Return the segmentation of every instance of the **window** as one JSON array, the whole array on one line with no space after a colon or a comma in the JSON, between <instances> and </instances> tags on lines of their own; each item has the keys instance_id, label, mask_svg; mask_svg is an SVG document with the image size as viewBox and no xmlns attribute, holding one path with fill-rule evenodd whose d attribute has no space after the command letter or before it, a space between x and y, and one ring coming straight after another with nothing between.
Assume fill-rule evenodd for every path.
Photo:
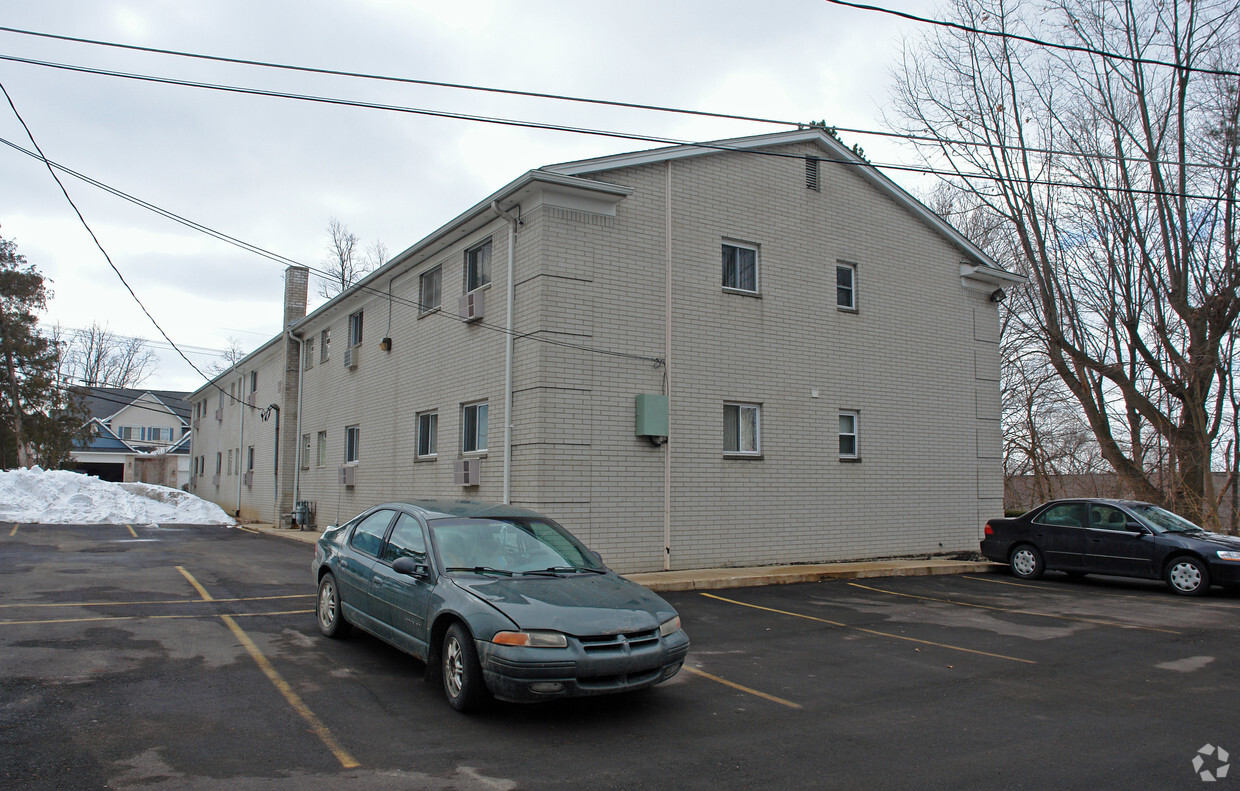
<instances>
[{"instance_id":1,"label":"window","mask_svg":"<svg viewBox=\"0 0 1240 791\"><path fill-rule=\"evenodd\" d=\"M426 563L426 544L421 526L415 518L405 513L400 513L380 559L390 563L401 557L410 557L417 563Z\"/></svg>"},{"instance_id":2,"label":"window","mask_svg":"<svg viewBox=\"0 0 1240 791\"><path fill-rule=\"evenodd\" d=\"M350 347L360 346L362 342L363 318L363 312L359 311L350 315L349 320L349 338L348 342Z\"/></svg>"},{"instance_id":3,"label":"window","mask_svg":"<svg viewBox=\"0 0 1240 791\"><path fill-rule=\"evenodd\" d=\"M136 439L134 435L134 431L136 427L126 426L120 426L118 434L119 438L126 441L130 441Z\"/></svg>"},{"instance_id":4,"label":"window","mask_svg":"<svg viewBox=\"0 0 1240 791\"><path fill-rule=\"evenodd\" d=\"M360 442L360 428L357 426L350 426L345 429L345 463L355 463L359 460Z\"/></svg>"},{"instance_id":5,"label":"window","mask_svg":"<svg viewBox=\"0 0 1240 791\"><path fill-rule=\"evenodd\" d=\"M315 339L312 337L305 340L303 347L304 351L303 367L306 371L314 367Z\"/></svg>"},{"instance_id":6,"label":"window","mask_svg":"<svg viewBox=\"0 0 1240 791\"><path fill-rule=\"evenodd\" d=\"M324 467L327 463L327 431L319 431L317 435L316 467Z\"/></svg>"},{"instance_id":7,"label":"window","mask_svg":"<svg viewBox=\"0 0 1240 791\"><path fill-rule=\"evenodd\" d=\"M437 412L426 412L418 415L417 457L422 458L434 458L437 454Z\"/></svg>"},{"instance_id":8,"label":"window","mask_svg":"<svg viewBox=\"0 0 1240 791\"><path fill-rule=\"evenodd\" d=\"M1054 525L1070 527L1087 527L1089 523L1087 507L1084 503L1063 503L1048 508L1036 517L1034 521L1041 524Z\"/></svg>"},{"instance_id":9,"label":"window","mask_svg":"<svg viewBox=\"0 0 1240 791\"><path fill-rule=\"evenodd\" d=\"M378 556L383 543L383 539L394 514L392 510L379 510L360 520L349 541L353 548L360 552L373 556Z\"/></svg>"},{"instance_id":10,"label":"window","mask_svg":"<svg viewBox=\"0 0 1240 791\"><path fill-rule=\"evenodd\" d=\"M323 330L320 334L320 362L324 363L329 360L330 334L330 327Z\"/></svg>"},{"instance_id":11,"label":"window","mask_svg":"<svg viewBox=\"0 0 1240 791\"><path fill-rule=\"evenodd\" d=\"M231 476L233 474L234 454L233 450L229 449L228 453L227 474Z\"/></svg>"},{"instance_id":12,"label":"window","mask_svg":"<svg viewBox=\"0 0 1240 791\"><path fill-rule=\"evenodd\" d=\"M724 450L725 454L746 455L760 455L760 406L755 404L724 403Z\"/></svg>"},{"instance_id":13,"label":"window","mask_svg":"<svg viewBox=\"0 0 1240 791\"><path fill-rule=\"evenodd\" d=\"M1093 504L1090 509L1090 527L1096 529L1127 532L1129 520L1128 515L1120 509L1110 506L1098 504Z\"/></svg>"},{"instance_id":14,"label":"window","mask_svg":"<svg viewBox=\"0 0 1240 791\"><path fill-rule=\"evenodd\" d=\"M246 460L246 471L253 471L254 467L254 446L248 446Z\"/></svg>"},{"instance_id":15,"label":"window","mask_svg":"<svg viewBox=\"0 0 1240 791\"><path fill-rule=\"evenodd\" d=\"M222 471L222 452L217 452L217 455L215 469L215 475L220 475Z\"/></svg>"},{"instance_id":16,"label":"window","mask_svg":"<svg viewBox=\"0 0 1240 791\"><path fill-rule=\"evenodd\" d=\"M854 265L848 264L841 264L836 266L837 296L837 307L845 310L856 310L856 269Z\"/></svg>"},{"instance_id":17,"label":"window","mask_svg":"<svg viewBox=\"0 0 1240 791\"><path fill-rule=\"evenodd\" d=\"M302 435L300 461L299 465L301 469L309 469L310 463L310 443L311 435L307 433Z\"/></svg>"},{"instance_id":18,"label":"window","mask_svg":"<svg viewBox=\"0 0 1240 791\"><path fill-rule=\"evenodd\" d=\"M838 418L839 430L839 457L852 459L859 458L859 414L855 411L841 411Z\"/></svg>"},{"instance_id":19,"label":"window","mask_svg":"<svg viewBox=\"0 0 1240 791\"><path fill-rule=\"evenodd\" d=\"M752 293L757 293L758 288L757 279L757 249L752 247L725 243L722 247L722 288Z\"/></svg>"},{"instance_id":20,"label":"window","mask_svg":"<svg viewBox=\"0 0 1240 791\"><path fill-rule=\"evenodd\" d=\"M427 313L439 309L441 304L442 268L438 266L420 275L420 298L419 313Z\"/></svg>"},{"instance_id":21,"label":"window","mask_svg":"<svg viewBox=\"0 0 1240 791\"><path fill-rule=\"evenodd\" d=\"M462 405L462 452L468 453L485 451L487 448L488 406L486 402Z\"/></svg>"},{"instance_id":22,"label":"window","mask_svg":"<svg viewBox=\"0 0 1240 791\"><path fill-rule=\"evenodd\" d=\"M490 283L490 265L492 245L489 239L478 246L468 249L465 253L465 291L473 291Z\"/></svg>"},{"instance_id":23,"label":"window","mask_svg":"<svg viewBox=\"0 0 1240 791\"><path fill-rule=\"evenodd\" d=\"M257 392L258 379L258 375L256 370L251 372L250 377L250 393L252 394Z\"/></svg>"},{"instance_id":24,"label":"window","mask_svg":"<svg viewBox=\"0 0 1240 791\"><path fill-rule=\"evenodd\" d=\"M806 188L811 190L820 191L819 168L819 158L812 156L805 157L805 178Z\"/></svg>"}]
</instances>

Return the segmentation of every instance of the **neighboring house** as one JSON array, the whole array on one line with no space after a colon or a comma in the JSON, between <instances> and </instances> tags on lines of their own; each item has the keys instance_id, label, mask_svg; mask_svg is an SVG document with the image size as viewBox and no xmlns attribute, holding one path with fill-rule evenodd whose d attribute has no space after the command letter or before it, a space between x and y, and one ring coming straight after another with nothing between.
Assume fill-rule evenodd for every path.
<instances>
[{"instance_id":1,"label":"neighboring house","mask_svg":"<svg viewBox=\"0 0 1240 791\"><path fill-rule=\"evenodd\" d=\"M93 427L92 438L73 451L74 469L114 482L142 481L179 488L188 484L190 471L189 405L186 392L121 388L79 386L74 389L84 397Z\"/></svg>"},{"instance_id":2,"label":"neighboring house","mask_svg":"<svg viewBox=\"0 0 1240 791\"><path fill-rule=\"evenodd\" d=\"M665 148L540 168L506 185L307 316L307 269L287 270L284 332L189 397L194 409L193 492L247 518L287 523L297 501L311 503L318 525L340 521L377 502L410 497L459 497L527 505L562 521L620 571L769 564L975 549L985 519L1002 511L997 299L1021 278L1000 269L957 231L820 129L808 129L706 144Z\"/></svg>"}]
</instances>

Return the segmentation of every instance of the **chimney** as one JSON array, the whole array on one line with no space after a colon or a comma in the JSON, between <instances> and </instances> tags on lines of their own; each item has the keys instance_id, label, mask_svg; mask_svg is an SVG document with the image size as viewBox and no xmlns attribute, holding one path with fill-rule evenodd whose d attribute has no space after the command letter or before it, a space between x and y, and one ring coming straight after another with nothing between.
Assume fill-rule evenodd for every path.
<instances>
[{"instance_id":1,"label":"chimney","mask_svg":"<svg viewBox=\"0 0 1240 791\"><path fill-rule=\"evenodd\" d=\"M299 368L301 360L301 345L288 331L293 324L306 316L309 275L308 266L289 266L285 273L284 328L286 352L282 390L280 396L280 414L278 444L278 461L275 524L283 527L295 506L294 483L297 465L298 439L297 435L298 421Z\"/></svg>"}]
</instances>

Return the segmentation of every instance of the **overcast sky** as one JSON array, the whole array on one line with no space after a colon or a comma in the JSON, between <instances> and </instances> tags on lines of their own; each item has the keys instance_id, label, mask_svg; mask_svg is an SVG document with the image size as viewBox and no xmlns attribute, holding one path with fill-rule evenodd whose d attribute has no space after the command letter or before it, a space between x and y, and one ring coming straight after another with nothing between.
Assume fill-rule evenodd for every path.
<instances>
[{"instance_id":1,"label":"overcast sky","mask_svg":"<svg viewBox=\"0 0 1240 791\"><path fill-rule=\"evenodd\" d=\"M11 28L226 57L807 122L822 119L841 128L883 129L882 113L902 37L921 33L918 24L813 0L624 2L355 0L280 2L261 0L0 0L0 24ZM380 241L393 256L525 171L542 165L653 147L634 141L156 84L0 60L0 79L48 159L183 217L313 267L325 261L328 220L336 217L367 244ZM204 370L232 337L250 351L279 332L284 266L193 231L70 177L61 178L111 259L168 335ZM180 79L688 140L714 140L787 127L279 71L136 52L0 32L0 55ZM193 390L204 380L167 348L92 241L41 162L0 144L0 232L53 282L47 322L78 329L97 321L115 333L157 340L161 365L144 387ZM911 154L879 138L844 133L876 162L910 162ZM26 132L0 96L0 139L30 149ZM891 8L932 16L930 0L890 0ZM921 186L895 170L887 174L910 190Z\"/></svg>"}]
</instances>

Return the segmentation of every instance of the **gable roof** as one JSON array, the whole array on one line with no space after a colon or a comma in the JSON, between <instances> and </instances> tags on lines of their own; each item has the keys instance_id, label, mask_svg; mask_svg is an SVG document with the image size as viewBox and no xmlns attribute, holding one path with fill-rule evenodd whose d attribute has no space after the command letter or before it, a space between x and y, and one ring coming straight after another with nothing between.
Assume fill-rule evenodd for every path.
<instances>
[{"instance_id":1,"label":"gable roof","mask_svg":"<svg viewBox=\"0 0 1240 791\"><path fill-rule=\"evenodd\" d=\"M79 449L100 452L137 453L135 449L123 440L104 423L98 418L92 418L89 422L93 425L94 430L91 439L83 443L74 442L75 447Z\"/></svg>"},{"instance_id":2,"label":"gable roof","mask_svg":"<svg viewBox=\"0 0 1240 791\"><path fill-rule=\"evenodd\" d=\"M870 163L818 126L805 129L639 151L546 166L541 170L566 176L586 176L605 171L660 162L732 152L754 152L772 147L803 143L817 144L828 157L822 162L851 167L863 179L895 201L947 239L970 259L967 263L1011 284L1023 282L1024 277L1006 271L988 255L942 218L899 186ZM789 158L803 158L799 155L789 154Z\"/></svg>"},{"instance_id":3,"label":"gable roof","mask_svg":"<svg viewBox=\"0 0 1240 791\"><path fill-rule=\"evenodd\" d=\"M90 417L106 421L126 407L146 408L161 413L166 412L154 406L145 406L136 403L146 395L150 395L171 413L180 419L182 423L188 425L192 410L187 399L190 393L182 391L153 390L91 386L76 386L75 390L84 396Z\"/></svg>"}]
</instances>

